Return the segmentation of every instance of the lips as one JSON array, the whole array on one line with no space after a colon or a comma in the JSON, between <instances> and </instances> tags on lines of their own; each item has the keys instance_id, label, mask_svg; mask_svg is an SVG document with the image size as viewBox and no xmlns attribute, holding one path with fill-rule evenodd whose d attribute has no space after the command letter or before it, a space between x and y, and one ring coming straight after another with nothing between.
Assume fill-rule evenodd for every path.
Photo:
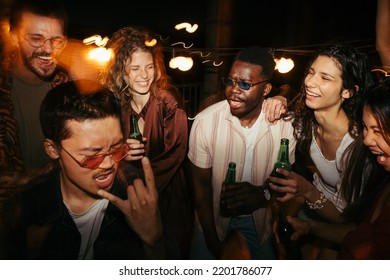
<instances>
[{"instance_id":1,"label":"lips","mask_svg":"<svg viewBox=\"0 0 390 280\"><path fill-rule=\"evenodd\" d=\"M306 97L310 97L315 98L320 97L320 95L309 91L306 91Z\"/></svg>"},{"instance_id":2,"label":"lips","mask_svg":"<svg viewBox=\"0 0 390 280\"><path fill-rule=\"evenodd\" d=\"M387 156L383 154L379 155L378 154L377 159L378 163L383 165L385 163Z\"/></svg>"},{"instance_id":3,"label":"lips","mask_svg":"<svg viewBox=\"0 0 390 280\"><path fill-rule=\"evenodd\" d=\"M137 81L137 84L142 87L145 87L149 85L149 81Z\"/></svg>"},{"instance_id":4,"label":"lips","mask_svg":"<svg viewBox=\"0 0 390 280\"><path fill-rule=\"evenodd\" d=\"M241 107L244 102L243 100L236 98L232 99L234 98L229 98L228 100L231 108L233 109Z\"/></svg>"},{"instance_id":5,"label":"lips","mask_svg":"<svg viewBox=\"0 0 390 280\"><path fill-rule=\"evenodd\" d=\"M48 56L36 56L35 58L38 64L39 63L42 67L49 68L53 66L55 61L54 60L52 57Z\"/></svg>"},{"instance_id":6,"label":"lips","mask_svg":"<svg viewBox=\"0 0 390 280\"><path fill-rule=\"evenodd\" d=\"M380 151L372 150L371 151L374 156L376 156L377 162L381 165L385 165L386 163L386 161L389 157L387 155Z\"/></svg>"},{"instance_id":7,"label":"lips","mask_svg":"<svg viewBox=\"0 0 390 280\"><path fill-rule=\"evenodd\" d=\"M99 174L95 176L94 175L94 179L97 184L99 188L103 189L108 187L111 186L112 183L114 179L114 173L112 172L109 173Z\"/></svg>"}]
</instances>

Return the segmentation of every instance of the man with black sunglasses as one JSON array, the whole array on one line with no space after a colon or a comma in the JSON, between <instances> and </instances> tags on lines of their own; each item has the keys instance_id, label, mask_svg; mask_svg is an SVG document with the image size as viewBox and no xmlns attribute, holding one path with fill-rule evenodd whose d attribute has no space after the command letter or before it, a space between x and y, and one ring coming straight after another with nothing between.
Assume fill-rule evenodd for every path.
<instances>
[{"instance_id":1,"label":"man with black sunglasses","mask_svg":"<svg viewBox=\"0 0 390 280\"><path fill-rule=\"evenodd\" d=\"M229 235L235 231L245 237L252 259L276 259L275 249L271 240L271 214L268 208L268 193L263 186L271 173L278 154L281 138L288 138L290 143L290 162L294 162L295 142L292 125L289 120L281 119L275 125L268 122L262 109L265 97L271 92L272 86L271 82L275 65L273 55L270 50L255 46L242 49L234 59L228 77L221 80L226 87L225 91L226 99L210 106L197 115L191 128L188 155L191 165L196 211L198 223L195 227L192 250L192 258L198 259L219 258L226 256L226 248L231 246ZM228 217L221 217L219 210L221 190L229 162L235 162L237 167L236 183L225 186L224 202L229 208ZM237 252L237 259L241 252Z\"/></svg>"},{"instance_id":2,"label":"man with black sunglasses","mask_svg":"<svg viewBox=\"0 0 390 280\"><path fill-rule=\"evenodd\" d=\"M148 158L144 157L141 160L144 172L144 180L136 177L137 174L120 174L128 177L129 186L120 185L116 179L119 164L122 159L131 160L134 153L132 149L142 148L143 144L131 139L125 140L121 126L121 110L119 102L110 91L92 82L79 81L64 83L50 90L42 102L40 110L40 122L45 138L44 147L50 158L57 163L58 167L50 172L34 179L30 184L24 187L19 195L5 203L5 209L0 209L0 213L6 214L8 219L13 217L8 225L4 219L0 219L0 236L6 237L0 245L0 258L12 259L156 259L165 258L165 245L153 172Z\"/></svg>"}]
</instances>

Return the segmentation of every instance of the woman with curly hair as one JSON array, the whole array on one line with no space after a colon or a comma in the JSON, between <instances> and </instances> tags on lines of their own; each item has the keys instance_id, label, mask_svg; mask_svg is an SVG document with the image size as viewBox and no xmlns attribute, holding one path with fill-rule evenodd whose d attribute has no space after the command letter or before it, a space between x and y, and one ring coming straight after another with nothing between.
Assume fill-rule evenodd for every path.
<instances>
[{"instance_id":1,"label":"woman with curly hair","mask_svg":"<svg viewBox=\"0 0 390 280\"><path fill-rule=\"evenodd\" d=\"M124 133L128 136L130 129L130 115L136 115L138 119L138 124L145 141L138 145L132 144L133 149L142 148L138 150L150 159L156 180L156 185L159 192L160 207L163 223L167 229L171 231L175 237L172 243L179 245L180 255L176 258L187 258L190 238L193 223L192 218L193 214L190 188L185 175L185 162L188 145L188 130L187 115L183 106L183 100L177 89L171 82L165 70L162 50L157 39L148 30L138 27L125 27L115 32L109 40L107 47L113 50L114 55L101 77L101 81L115 93L121 101L122 109L122 119L124 126ZM122 165L122 173L126 174L126 169L131 165L137 165L137 161L130 161Z\"/></svg>"}]
</instances>

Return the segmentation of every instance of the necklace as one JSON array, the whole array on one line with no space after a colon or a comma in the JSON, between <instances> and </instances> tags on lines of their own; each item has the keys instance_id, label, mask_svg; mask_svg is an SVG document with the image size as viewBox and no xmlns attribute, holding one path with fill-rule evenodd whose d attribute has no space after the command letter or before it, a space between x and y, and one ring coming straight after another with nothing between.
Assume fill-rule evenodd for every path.
<instances>
[{"instance_id":1,"label":"necklace","mask_svg":"<svg viewBox=\"0 0 390 280\"><path fill-rule=\"evenodd\" d=\"M251 123L247 125L242 125L243 128L248 129L252 127L254 123Z\"/></svg>"},{"instance_id":2,"label":"necklace","mask_svg":"<svg viewBox=\"0 0 390 280\"><path fill-rule=\"evenodd\" d=\"M242 127L246 129L247 129L251 128L254 124L256 122L257 118L256 118L252 120L247 124L242 124L244 123L240 121Z\"/></svg>"}]
</instances>

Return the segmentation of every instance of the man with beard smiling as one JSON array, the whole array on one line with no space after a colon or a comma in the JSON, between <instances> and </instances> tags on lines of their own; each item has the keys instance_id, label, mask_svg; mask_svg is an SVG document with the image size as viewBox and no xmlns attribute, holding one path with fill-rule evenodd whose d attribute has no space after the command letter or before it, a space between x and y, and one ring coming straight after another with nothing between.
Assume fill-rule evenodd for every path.
<instances>
[{"instance_id":1,"label":"man with beard smiling","mask_svg":"<svg viewBox=\"0 0 390 280\"><path fill-rule=\"evenodd\" d=\"M153 173L149 159L145 157L141 160L144 172L145 184L142 179L123 174L133 181L129 186L120 185L116 179L119 162L123 159L131 160L133 153L132 148L138 148L138 141L133 142L124 138L121 126L121 109L118 101L112 92L91 82L78 81L64 83L50 90L42 102L40 113L40 121L45 138L44 145L47 155L58 164L52 171L33 179L27 186L23 187L21 193L4 204L7 208L0 213L7 215L0 220L0 227L3 238L0 248L0 257L8 259L147 259L165 258L165 249L157 193ZM14 213L16 217L7 224L7 219Z\"/></svg>"},{"instance_id":2,"label":"man with beard smiling","mask_svg":"<svg viewBox=\"0 0 390 280\"><path fill-rule=\"evenodd\" d=\"M275 249L271 240L271 229L270 212L263 186L271 173L278 155L281 138L288 138L290 143L290 162L294 162L295 141L291 122L283 119L274 124L268 122L262 109L265 96L269 94L272 88L271 80L275 66L273 55L269 50L254 46L241 50L234 59L229 76L222 81L226 87L225 91L226 99L210 106L197 115L191 129L188 156L191 162L195 202L199 224L195 226L193 243L192 258L200 259L213 258L222 258L228 245L227 240L230 232L237 231L245 237L252 259L276 259ZM220 194L229 161L237 164L237 174L236 183L225 187L230 198L225 201L230 211L229 217L222 217L219 212ZM203 245L205 240L207 250Z\"/></svg>"},{"instance_id":3,"label":"man with beard smiling","mask_svg":"<svg viewBox=\"0 0 390 280\"><path fill-rule=\"evenodd\" d=\"M53 87L70 79L68 74L57 66L57 57L68 42L65 34L67 22L66 12L58 1L30 0L15 0L11 6L9 20L10 25L9 42L10 47L4 49L11 50L4 54L3 67L0 71L0 183L0 197L7 194L6 188L17 184L24 183L37 174L43 171L49 160L43 148L43 136L39 124L39 106L46 93Z\"/></svg>"}]
</instances>

